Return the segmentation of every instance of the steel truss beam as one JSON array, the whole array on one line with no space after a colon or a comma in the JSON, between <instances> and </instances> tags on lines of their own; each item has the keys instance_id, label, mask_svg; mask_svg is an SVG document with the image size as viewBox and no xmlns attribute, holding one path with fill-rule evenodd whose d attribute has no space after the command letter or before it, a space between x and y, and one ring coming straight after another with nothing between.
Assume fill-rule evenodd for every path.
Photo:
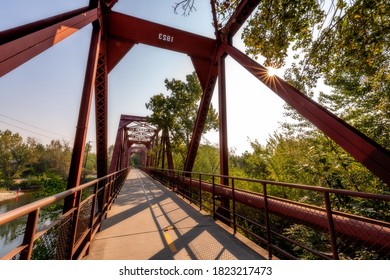
<instances>
[{"instance_id":1,"label":"steel truss beam","mask_svg":"<svg viewBox=\"0 0 390 280\"><path fill-rule=\"evenodd\" d=\"M206 69L208 68L199 69L198 77L203 77L203 84L201 79L200 79L203 89L203 93L199 107L192 136L184 167L184 171L192 171L203 131L207 120L207 117L211 102L215 85L217 80L218 74L218 66L215 62L217 54L215 54L211 64L207 72Z\"/></svg>"},{"instance_id":2,"label":"steel truss beam","mask_svg":"<svg viewBox=\"0 0 390 280\"><path fill-rule=\"evenodd\" d=\"M228 146L227 118L226 97L226 86L225 63L225 54L219 58L218 65L218 89L219 111L219 132L220 154L220 175L229 176L228 159L228 155L229 151ZM229 185L229 180L226 178L221 178L221 184L225 185Z\"/></svg>"},{"instance_id":3,"label":"steel truss beam","mask_svg":"<svg viewBox=\"0 0 390 280\"><path fill-rule=\"evenodd\" d=\"M81 170L81 160L84 151L93 84L96 88L97 122L98 153L106 150L107 118L107 75L130 49L136 44L140 43L183 53L190 56L202 86L203 93L184 170L191 171L193 166L205 123L217 77L222 74L220 58L226 53L238 62L328 136L385 182L390 185L390 153L385 149L307 97L278 77L269 78L264 67L249 58L230 44L231 39L258 5L259 0L242 0L226 25L220 30L216 40L115 12L109 11L118 0L91 1L89 6L5 31L0 33L0 77L64 39L90 23L96 22L93 30L76 134L68 187L79 185ZM121 119L118 131L122 129L121 149L127 149L128 142L125 119ZM100 46L102 32L97 23L97 18L106 29L104 45ZM103 162L99 169L104 173ZM104 161L105 155L99 157ZM100 2L103 9L98 8ZM103 21L102 12L106 17ZM142 117L136 117L141 121ZM218 75L218 64L220 69Z\"/></svg>"},{"instance_id":4,"label":"steel truss beam","mask_svg":"<svg viewBox=\"0 0 390 280\"><path fill-rule=\"evenodd\" d=\"M362 133L342 120L286 82L282 79L276 76L270 77L266 68L256 62L237 49L229 45L226 45L226 52L259 80L272 90L287 103L295 109L304 117L322 131L358 161L367 167L373 173L390 186L390 152Z\"/></svg>"},{"instance_id":5,"label":"steel truss beam","mask_svg":"<svg viewBox=\"0 0 390 280\"><path fill-rule=\"evenodd\" d=\"M242 0L226 24L220 31L221 35L227 38L230 38L234 36L245 22L260 2L260 0Z\"/></svg>"},{"instance_id":6,"label":"steel truss beam","mask_svg":"<svg viewBox=\"0 0 390 280\"><path fill-rule=\"evenodd\" d=\"M166 49L173 51L184 53L192 57L206 58L210 58L214 51L216 46L216 41L212 39L163 25L115 12L113 12L108 15L108 36L118 39L121 42L140 43Z\"/></svg>"},{"instance_id":7,"label":"steel truss beam","mask_svg":"<svg viewBox=\"0 0 390 280\"><path fill-rule=\"evenodd\" d=\"M215 85L218 76L224 80L219 82L219 100L220 128L220 162L221 174L228 175L228 159L226 113L226 101L225 72L224 59L225 55L224 51L220 46L220 42L230 42L232 38L257 6L260 0L242 0L237 8L227 23L222 29L217 31L218 36L212 60L203 61L196 58L192 58L196 70L203 89L203 94L198 112L192 137L184 168L184 171L192 171L196 156L199 147L201 136L203 132ZM212 9L214 13L216 9ZM210 2L214 5L213 1Z\"/></svg>"},{"instance_id":8,"label":"steel truss beam","mask_svg":"<svg viewBox=\"0 0 390 280\"><path fill-rule=\"evenodd\" d=\"M77 126L69 174L67 189L73 188L79 185L82 171L82 164L84 153L89 120L92 98L93 87L95 79L100 47L101 29L99 24L95 23L93 28L88 59L87 62L87 67L85 75L84 84L81 101ZM74 202L69 199L64 202L64 212L65 212L74 206Z\"/></svg>"},{"instance_id":9,"label":"steel truss beam","mask_svg":"<svg viewBox=\"0 0 390 280\"><path fill-rule=\"evenodd\" d=\"M125 130L119 125L117 133L111 160L109 171L110 174L116 171L116 170L120 170L120 159L122 156L123 146L125 134Z\"/></svg>"},{"instance_id":10,"label":"steel truss beam","mask_svg":"<svg viewBox=\"0 0 390 280\"><path fill-rule=\"evenodd\" d=\"M110 166L110 173L117 171L128 166L128 160L131 152L129 151L134 144L140 144L144 145L147 150L151 148L158 132L158 130L152 126L148 124L148 121L146 117L129 115L122 115L119 122L117 134ZM141 133L142 134L147 133L149 136L142 140L138 140L137 133ZM130 130L132 135L128 135ZM147 129L147 132L143 131Z\"/></svg>"},{"instance_id":11,"label":"steel truss beam","mask_svg":"<svg viewBox=\"0 0 390 280\"><path fill-rule=\"evenodd\" d=\"M108 78L106 58L106 52L104 40L102 40L101 45L99 56L97 69L96 73L95 88L95 107L96 129L97 173L98 178L102 177L107 175L107 165L108 159L107 152L108 148L107 139L107 134L108 94Z\"/></svg>"},{"instance_id":12,"label":"steel truss beam","mask_svg":"<svg viewBox=\"0 0 390 280\"><path fill-rule=\"evenodd\" d=\"M218 74L218 69L216 61L216 53L218 45L216 40L194 34L163 25L144 20L116 12L112 12L108 16L107 20L108 24L107 34L108 38L108 57L109 71L114 67L125 54L136 44L140 43L178 52L184 53L190 56L203 89L203 94L192 137L189 150L186 161L185 170L192 170L201 137L206 121L209 108L211 103L212 95ZM116 45L120 48L115 48Z\"/></svg>"},{"instance_id":13,"label":"steel truss beam","mask_svg":"<svg viewBox=\"0 0 390 280\"><path fill-rule=\"evenodd\" d=\"M98 8L90 9L86 7L49 18L1 32L0 35L0 77L1 77L59 42L68 37L82 28L98 19Z\"/></svg>"}]
</instances>

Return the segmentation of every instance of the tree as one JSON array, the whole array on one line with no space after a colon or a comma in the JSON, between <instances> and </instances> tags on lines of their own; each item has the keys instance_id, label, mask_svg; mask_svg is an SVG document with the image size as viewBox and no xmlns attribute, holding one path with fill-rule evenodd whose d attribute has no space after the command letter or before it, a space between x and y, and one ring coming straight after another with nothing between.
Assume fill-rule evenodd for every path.
<instances>
[{"instance_id":1,"label":"tree","mask_svg":"<svg viewBox=\"0 0 390 280\"><path fill-rule=\"evenodd\" d=\"M46 147L45 153L43 159L45 166L45 172L50 172L60 176L61 178L66 179L68 176L72 151L68 143L64 141L56 140L52 140Z\"/></svg>"},{"instance_id":2,"label":"tree","mask_svg":"<svg viewBox=\"0 0 390 280\"><path fill-rule=\"evenodd\" d=\"M96 154L91 151L92 147L92 146L89 141L87 144L86 142L86 144L84 152L83 167L82 178L84 182L86 178L89 174L90 175L96 174L96 168L97 164L96 159Z\"/></svg>"},{"instance_id":3,"label":"tree","mask_svg":"<svg viewBox=\"0 0 390 280\"><path fill-rule=\"evenodd\" d=\"M207 143L200 145L198 151L193 170L194 172L198 172L214 174L218 173L220 160L219 157L219 147L208 142Z\"/></svg>"},{"instance_id":4,"label":"tree","mask_svg":"<svg viewBox=\"0 0 390 280\"><path fill-rule=\"evenodd\" d=\"M9 129L4 131L0 131L0 178L3 179L7 188L12 183L12 179L19 175L24 169L28 161L29 157L29 149L27 144L23 143L23 138L17 133L13 134Z\"/></svg>"},{"instance_id":5,"label":"tree","mask_svg":"<svg viewBox=\"0 0 390 280\"><path fill-rule=\"evenodd\" d=\"M186 82L174 79L171 80L165 79L165 85L170 94L166 96L162 93L153 96L146 105L146 108L152 111L152 114L148 116L148 121L155 125L161 130L168 129L170 136L172 151L181 155L181 165L184 161L188 150L196 118L198 108L198 104L202 94L202 90L199 81L195 72L186 76ZM218 115L211 104L209 111L207 122L204 131L205 132L218 128Z\"/></svg>"},{"instance_id":6,"label":"tree","mask_svg":"<svg viewBox=\"0 0 390 280\"><path fill-rule=\"evenodd\" d=\"M293 64L288 73L287 78L291 81L305 85L310 88L314 87L318 78L321 77L333 90L329 93L320 92L320 102L342 118L385 147L390 148L388 126L390 119L390 69L389 65L390 53L390 18L388 14L390 7L389 2L373 1L358 1L351 3L339 2L333 9L333 16L328 18L329 23L321 29L317 37L303 52L303 58L299 63Z\"/></svg>"},{"instance_id":7,"label":"tree","mask_svg":"<svg viewBox=\"0 0 390 280\"><path fill-rule=\"evenodd\" d=\"M178 11L179 7L182 11L182 15L184 16L188 16L189 15L194 11L196 11L195 4L195 0L183 0L174 4L174 13L178 15Z\"/></svg>"},{"instance_id":8,"label":"tree","mask_svg":"<svg viewBox=\"0 0 390 280\"><path fill-rule=\"evenodd\" d=\"M34 138L29 137L27 140L27 144L29 148L29 160L23 173L23 177L40 175L46 171L46 167L44 159L45 151L45 146L38 142L38 140Z\"/></svg>"},{"instance_id":9,"label":"tree","mask_svg":"<svg viewBox=\"0 0 390 280\"><path fill-rule=\"evenodd\" d=\"M390 122L390 17L388 13L390 6L389 1L372 1L368 0L352 1L327 1L315 0L309 1L267 0L261 1L252 18L244 29L243 36L247 53L256 57L263 57L265 65L278 66L284 65L289 54L294 53L293 62L285 75L285 79L311 98L318 96L318 101L339 116L386 148L390 148L388 125ZM367 178L366 186L377 186L377 190L382 189L382 185L364 168L343 151L332 141L317 130L287 105L286 116L291 117L283 125L285 136L307 144L302 146L309 148L312 155L309 162L313 171L323 172L324 176L318 183L332 187L355 188L356 184L347 177L346 169L352 174L359 174L358 178ZM315 92L319 79L332 88L331 92Z\"/></svg>"},{"instance_id":10,"label":"tree","mask_svg":"<svg viewBox=\"0 0 390 280\"><path fill-rule=\"evenodd\" d=\"M260 55L265 58L264 66L271 66L278 68L284 65L290 46L294 50L306 48L310 45L312 37L311 30L323 20L324 14L320 6L320 1L315 0L301 1L277 0L260 1L257 9L253 16L249 21L242 34L246 48L246 53L256 57Z\"/></svg>"}]
</instances>

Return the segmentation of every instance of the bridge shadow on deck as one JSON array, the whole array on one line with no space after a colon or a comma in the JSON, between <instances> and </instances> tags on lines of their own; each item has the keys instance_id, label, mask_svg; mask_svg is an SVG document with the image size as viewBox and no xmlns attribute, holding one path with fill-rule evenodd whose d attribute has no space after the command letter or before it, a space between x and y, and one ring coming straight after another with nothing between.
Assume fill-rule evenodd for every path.
<instances>
[{"instance_id":1,"label":"bridge shadow on deck","mask_svg":"<svg viewBox=\"0 0 390 280\"><path fill-rule=\"evenodd\" d=\"M261 255L257 253L218 225L212 218L201 213L141 171L132 169L127 180L102 226L101 230L92 242L89 254L84 259L96 259L161 260L184 260L188 259L201 260L227 260L232 259L246 260L263 259Z\"/></svg>"}]
</instances>

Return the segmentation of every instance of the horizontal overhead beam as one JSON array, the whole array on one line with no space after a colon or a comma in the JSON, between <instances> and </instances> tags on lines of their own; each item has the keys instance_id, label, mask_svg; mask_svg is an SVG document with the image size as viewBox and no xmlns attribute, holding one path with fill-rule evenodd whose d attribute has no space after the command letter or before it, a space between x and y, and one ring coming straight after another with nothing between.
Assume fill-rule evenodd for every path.
<instances>
[{"instance_id":1,"label":"horizontal overhead beam","mask_svg":"<svg viewBox=\"0 0 390 280\"><path fill-rule=\"evenodd\" d=\"M107 21L108 25L107 33L109 37L113 37L127 41L144 44L182 53L188 54L189 56L209 58L212 56L216 47L216 40L167 26L155 23L116 12L113 12L108 15Z\"/></svg>"},{"instance_id":2,"label":"horizontal overhead beam","mask_svg":"<svg viewBox=\"0 0 390 280\"><path fill-rule=\"evenodd\" d=\"M126 115L121 115L120 122L120 124L118 130L122 129L122 128L130 123L135 121L146 122L148 118L140 116Z\"/></svg>"}]
</instances>

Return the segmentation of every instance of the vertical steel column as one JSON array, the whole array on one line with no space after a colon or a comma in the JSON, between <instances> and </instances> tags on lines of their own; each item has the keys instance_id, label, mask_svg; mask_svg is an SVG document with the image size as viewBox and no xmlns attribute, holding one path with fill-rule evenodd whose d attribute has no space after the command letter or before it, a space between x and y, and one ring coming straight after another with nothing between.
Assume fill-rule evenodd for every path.
<instances>
[{"instance_id":1,"label":"vertical steel column","mask_svg":"<svg viewBox=\"0 0 390 280\"><path fill-rule=\"evenodd\" d=\"M131 153L130 152L131 145L132 146L128 140L126 141L127 145L124 147L126 147L124 160L124 164L123 168L125 168L129 167L130 157Z\"/></svg>"},{"instance_id":2,"label":"vertical steel column","mask_svg":"<svg viewBox=\"0 0 390 280\"><path fill-rule=\"evenodd\" d=\"M229 175L228 163L229 164L228 156L229 150L228 152L227 121L226 94L226 85L225 62L226 54L222 54L219 58L218 63L218 77L219 111L219 132L220 154L220 175L224 175L220 179L220 183L223 185L229 185L229 179L225 177ZM230 220L230 203L229 198L221 196L220 199L222 208L218 208L218 212L229 220Z\"/></svg>"},{"instance_id":3,"label":"vertical steel column","mask_svg":"<svg viewBox=\"0 0 390 280\"><path fill-rule=\"evenodd\" d=\"M229 176L228 165L228 150L227 127L227 121L226 98L226 86L225 63L225 59L226 55L222 55L219 59L218 64L218 81L219 103L219 132L220 154L220 175ZM221 177L221 184L225 185L229 185L229 180L225 177Z\"/></svg>"},{"instance_id":4,"label":"vertical steel column","mask_svg":"<svg viewBox=\"0 0 390 280\"><path fill-rule=\"evenodd\" d=\"M146 161L145 161L146 163L144 167L148 168L151 167L152 163L152 156L153 142L153 138L150 143L148 144L150 145L145 145L146 147L145 158L146 156Z\"/></svg>"},{"instance_id":5,"label":"vertical steel column","mask_svg":"<svg viewBox=\"0 0 390 280\"><path fill-rule=\"evenodd\" d=\"M107 152L107 110L108 94L107 92L108 88L107 83L108 79L107 74L106 57L105 42L102 40L101 44L96 74L95 89L95 105L96 127L97 160L97 174L98 178L103 177L107 174L107 159L108 161Z\"/></svg>"},{"instance_id":6,"label":"vertical steel column","mask_svg":"<svg viewBox=\"0 0 390 280\"><path fill-rule=\"evenodd\" d=\"M165 142L165 137L164 130L163 130L161 138L161 155L162 159L161 168L164 169L165 167L165 145L166 147Z\"/></svg>"},{"instance_id":7,"label":"vertical steel column","mask_svg":"<svg viewBox=\"0 0 390 280\"><path fill-rule=\"evenodd\" d=\"M96 71L95 88L95 109L96 131L96 142L97 168L97 177L99 178L104 177L107 173L107 98L107 78L106 55L106 46L105 42L104 35L102 35L103 38L100 43L100 49L97 67ZM103 209L103 205L106 203L107 199L106 195L106 191L104 191L104 196L99 197L98 201L99 209ZM105 184L105 180L99 182L98 189L104 188Z\"/></svg>"},{"instance_id":8,"label":"vertical steel column","mask_svg":"<svg viewBox=\"0 0 390 280\"><path fill-rule=\"evenodd\" d=\"M116 140L113 151L110 165L110 169L109 172L112 173L118 170L120 159L119 161L121 154L121 149L123 141L123 133L124 129L122 128L121 127L119 123L119 127L117 133Z\"/></svg>"},{"instance_id":9,"label":"vertical steel column","mask_svg":"<svg viewBox=\"0 0 390 280\"><path fill-rule=\"evenodd\" d=\"M167 127L164 131L165 131L165 140L166 150L168 166L168 169L173 170L174 170L174 166L172 154L171 149L169 135L169 131ZM170 171L170 175L172 175L171 173Z\"/></svg>"},{"instance_id":10,"label":"vertical steel column","mask_svg":"<svg viewBox=\"0 0 390 280\"><path fill-rule=\"evenodd\" d=\"M93 86L94 84L101 36L101 29L99 24L95 21L93 28L87 65L79 113L78 121L76 131L68 180L67 189L73 188L79 185L80 181L84 153L90 112L92 97ZM74 206L74 197L65 199L64 206L64 213Z\"/></svg>"},{"instance_id":11,"label":"vertical steel column","mask_svg":"<svg viewBox=\"0 0 390 280\"><path fill-rule=\"evenodd\" d=\"M126 167L126 155L128 151L129 142L128 135L127 127L124 127L123 132L124 130L123 136L123 140L121 154L120 165L119 170L121 170Z\"/></svg>"}]
</instances>

